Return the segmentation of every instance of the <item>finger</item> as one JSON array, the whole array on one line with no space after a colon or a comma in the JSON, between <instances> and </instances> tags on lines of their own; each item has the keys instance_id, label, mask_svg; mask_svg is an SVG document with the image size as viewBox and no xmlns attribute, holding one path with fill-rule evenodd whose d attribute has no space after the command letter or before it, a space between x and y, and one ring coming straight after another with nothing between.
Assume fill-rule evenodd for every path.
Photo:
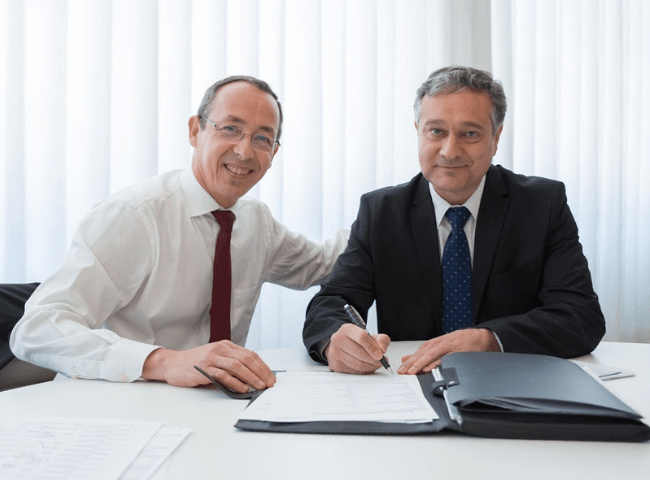
<instances>
[{"instance_id":1,"label":"finger","mask_svg":"<svg viewBox=\"0 0 650 480\"><path fill-rule=\"evenodd\" d=\"M211 366L215 367L223 371L227 374L237 379L243 383L257 390L267 388L265 381L256 374L249 366L255 369L254 363L251 359L250 352L241 352L236 350L232 350L229 356L214 356L211 360ZM272 380L269 381L269 386L272 386L274 381L274 375Z\"/></svg>"},{"instance_id":2,"label":"finger","mask_svg":"<svg viewBox=\"0 0 650 480\"><path fill-rule=\"evenodd\" d=\"M384 334L379 334L372 337L375 342L378 346L383 354L385 354L391 341L389 336Z\"/></svg>"},{"instance_id":3,"label":"finger","mask_svg":"<svg viewBox=\"0 0 650 480\"><path fill-rule=\"evenodd\" d=\"M269 367L267 366L257 353L235 344L228 342L219 348L219 355L237 360L246 368L229 371L232 375L238 371L247 378L238 377L242 380L247 381L251 378L248 372L250 372L265 385L261 385L258 381L256 384L249 383L253 388L260 389L271 387L275 384L276 377Z\"/></svg>"},{"instance_id":4,"label":"finger","mask_svg":"<svg viewBox=\"0 0 650 480\"><path fill-rule=\"evenodd\" d=\"M373 337L369 335L367 331L361 328L351 325L343 332L352 340L362 347L373 360L380 360L383 356L384 350L382 350ZM387 338L389 337L383 335Z\"/></svg>"},{"instance_id":5,"label":"finger","mask_svg":"<svg viewBox=\"0 0 650 480\"><path fill-rule=\"evenodd\" d=\"M407 355L406 355L401 358L401 362L402 364L406 362L407 361L411 358L413 354L409 354Z\"/></svg>"},{"instance_id":6,"label":"finger","mask_svg":"<svg viewBox=\"0 0 650 480\"><path fill-rule=\"evenodd\" d=\"M236 392L241 393L245 393L249 391L249 385L240 381L240 380L234 377L224 370L214 367L209 367L207 371L217 382L229 389Z\"/></svg>"},{"instance_id":7,"label":"finger","mask_svg":"<svg viewBox=\"0 0 650 480\"><path fill-rule=\"evenodd\" d=\"M344 350L334 349L330 348L330 352L328 356L330 369L335 372L355 374L364 374L371 373L377 370L381 365L379 362L367 357L361 359ZM365 349L361 351L365 353Z\"/></svg>"},{"instance_id":8,"label":"finger","mask_svg":"<svg viewBox=\"0 0 650 480\"><path fill-rule=\"evenodd\" d=\"M424 367L421 370L422 373L429 373L434 369L441 365L441 360L440 358L435 361Z\"/></svg>"},{"instance_id":9,"label":"finger","mask_svg":"<svg viewBox=\"0 0 650 480\"><path fill-rule=\"evenodd\" d=\"M266 388L271 387L275 384L276 378L273 372L259 356L257 353L246 349L242 349L241 356L237 358L252 372L263 382Z\"/></svg>"},{"instance_id":10,"label":"finger","mask_svg":"<svg viewBox=\"0 0 650 480\"><path fill-rule=\"evenodd\" d=\"M412 374L417 371L408 372L413 366L422 356L427 355L431 351L437 349L440 337L438 337L427 341L420 345L418 349L414 353L407 355L403 356L401 360L402 364L397 370L398 374Z\"/></svg>"},{"instance_id":11,"label":"finger","mask_svg":"<svg viewBox=\"0 0 650 480\"><path fill-rule=\"evenodd\" d=\"M410 355L402 356L402 365L398 369L398 374L415 374L420 372L420 368L429 364L435 359L431 352L431 348L427 350L420 348L417 351Z\"/></svg>"},{"instance_id":12,"label":"finger","mask_svg":"<svg viewBox=\"0 0 650 480\"><path fill-rule=\"evenodd\" d=\"M367 373L372 372L380 367L379 362L371 357L363 346L357 343L358 328L352 325L342 327L332 336L331 341L327 349L327 357L329 366L332 371L346 373ZM362 332L366 338L366 334Z\"/></svg>"},{"instance_id":13,"label":"finger","mask_svg":"<svg viewBox=\"0 0 650 480\"><path fill-rule=\"evenodd\" d=\"M368 335L366 331L351 324L345 324L331 337L331 344L335 349L344 351L348 354L360 360L360 361L374 363L371 361L381 359L383 354L373 339Z\"/></svg>"},{"instance_id":14,"label":"finger","mask_svg":"<svg viewBox=\"0 0 650 480\"><path fill-rule=\"evenodd\" d=\"M417 374L423 372L424 368L434 364L439 363L440 359L442 355L439 349L432 349L415 358L409 359L407 370L407 374Z\"/></svg>"},{"instance_id":15,"label":"finger","mask_svg":"<svg viewBox=\"0 0 650 480\"><path fill-rule=\"evenodd\" d=\"M408 371L415 363L419 359L427 352L424 349L420 348L412 354L406 355L401 359L401 365L398 369L398 374L412 374L413 372Z\"/></svg>"}]
</instances>

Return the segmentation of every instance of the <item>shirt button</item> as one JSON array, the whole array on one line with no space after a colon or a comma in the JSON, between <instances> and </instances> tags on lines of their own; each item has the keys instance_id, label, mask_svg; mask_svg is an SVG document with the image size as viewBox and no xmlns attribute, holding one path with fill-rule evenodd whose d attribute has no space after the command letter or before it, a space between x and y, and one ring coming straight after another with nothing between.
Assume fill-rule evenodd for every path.
<instances>
[{"instance_id":1,"label":"shirt button","mask_svg":"<svg viewBox=\"0 0 650 480\"><path fill-rule=\"evenodd\" d=\"M118 380L120 382L128 382L128 377L124 374L120 375L120 376Z\"/></svg>"},{"instance_id":2,"label":"shirt button","mask_svg":"<svg viewBox=\"0 0 650 480\"><path fill-rule=\"evenodd\" d=\"M70 378L75 379L79 379L79 376L77 375L72 375L72 377Z\"/></svg>"}]
</instances>

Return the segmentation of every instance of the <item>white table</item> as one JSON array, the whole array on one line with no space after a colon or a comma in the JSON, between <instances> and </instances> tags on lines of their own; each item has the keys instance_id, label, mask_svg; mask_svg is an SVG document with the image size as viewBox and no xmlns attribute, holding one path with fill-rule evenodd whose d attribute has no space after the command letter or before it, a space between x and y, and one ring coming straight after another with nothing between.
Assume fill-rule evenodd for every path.
<instances>
[{"instance_id":1,"label":"white table","mask_svg":"<svg viewBox=\"0 0 650 480\"><path fill-rule=\"evenodd\" d=\"M248 402L231 399L213 388L184 389L160 383L142 382L123 384L98 381L63 379L0 393L0 415L77 416L155 420L171 426L189 427L194 431L172 456L167 479L239 478L266 479L447 479L590 479L650 479L650 442L640 444L628 443L539 441L483 439L455 433L445 433L427 436L347 436L259 433L240 431L232 426ZM650 345L605 342L591 355L580 357L582 361L625 368L636 373L635 377L610 380L604 385L650 421ZM258 352L272 369L327 369L310 360L304 349L283 349ZM390 347L388 355L392 365L397 366L402 355L414 351L419 342L395 342Z\"/></svg>"}]
</instances>

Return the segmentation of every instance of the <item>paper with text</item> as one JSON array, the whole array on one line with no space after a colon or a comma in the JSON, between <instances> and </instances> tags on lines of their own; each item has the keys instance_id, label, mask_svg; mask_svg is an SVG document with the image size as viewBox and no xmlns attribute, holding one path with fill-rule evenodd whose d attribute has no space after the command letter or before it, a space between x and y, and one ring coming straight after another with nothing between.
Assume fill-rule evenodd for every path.
<instances>
[{"instance_id":1,"label":"paper with text","mask_svg":"<svg viewBox=\"0 0 650 480\"><path fill-rule=\"evenodd\" d=\"M339 421L364 421L418 423L426 423L439 418L425 398L417 378L413 376L397 376L380 374L364 375L352 375L328 372L292 371L278 373L276 384L261 395L240 415L239 419L278 422Z\"/></svg>"},{"instance_id":2,"label":"paper with text","mask_svg":"<svg viewBox=\"0 0 650 480\"><path fill-rule=\"evenodd\" d=\"M0 420L0 479L17 479L114 480L118 478L138 455L143 448L160 428L161 423L155 422L124 420L49 417L45 418L16 418Z\"/></svg>"},{"instance_id":3,"label":"paper with text","mask_svg":"<svg viewBox=\"0 0 650 480\"><path fill-rule=\"evenodd\" d=\"M188 428L172 427L162 426L156 433L126 470L119 478L119 480L142 480L154 478L154 472L157 476L159 471L165 468L165 466L161 467L164 462L168 461L172 453L189 434L192 431ZM165 478L165 471L159 478Z\"/></svg>"}]
</instances>

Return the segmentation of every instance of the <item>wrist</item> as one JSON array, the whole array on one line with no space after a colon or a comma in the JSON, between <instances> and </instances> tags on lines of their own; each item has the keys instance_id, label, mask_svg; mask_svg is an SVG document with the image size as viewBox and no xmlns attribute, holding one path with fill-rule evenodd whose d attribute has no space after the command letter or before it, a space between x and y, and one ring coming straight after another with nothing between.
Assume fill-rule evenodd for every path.
<instances>
[{"instance_id":1,"label":"wrist","mask_svg":"<svg viewBox=\"0 0 650 480\"><path fill-rule=\"evenodd\" d=\"M168 370L167 365L176 352L172 350L168 350L163 348L158 348L149 354L145 360L142 371L142 378L146 380L158 380L165 381L165 372Z\"/></svg>"},{"instance_id":2,"label":"wrist","mask_svg":"<svg viewBox=\"0 0 650 480\"><path fill-rule=\"evenodd\" d=\"M502 351L498 341L497 340L496 336L492 330L485 328L478 328L478 330L482 330L483 338L484 351L496 352L500 352Z\"/></svg>"}]
</instances>

